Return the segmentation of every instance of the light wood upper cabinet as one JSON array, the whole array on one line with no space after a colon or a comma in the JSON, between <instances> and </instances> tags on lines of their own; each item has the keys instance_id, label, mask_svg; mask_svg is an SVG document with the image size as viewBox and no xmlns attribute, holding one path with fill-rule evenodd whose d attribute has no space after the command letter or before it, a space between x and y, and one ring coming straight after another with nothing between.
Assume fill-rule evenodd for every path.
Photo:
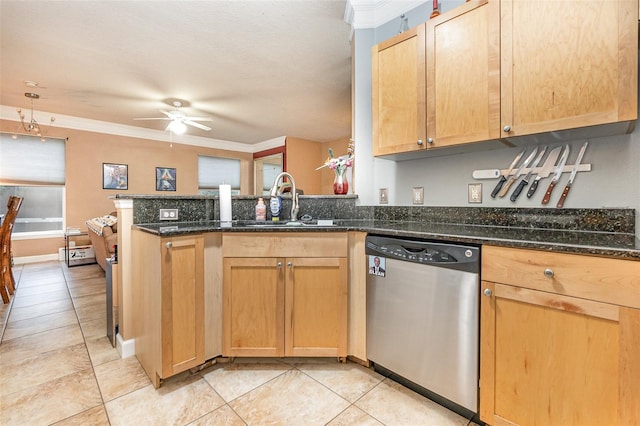
<instances>
[{"instance_id":1,"label":"light wood upper cabinet","mask_svg":"<svg viewBox=\"0 0 640 426\"><path fill-rule=\"evenodd\" d=\"M373 47L372 52L372 118L373 152L374 156L422 150L426 148L425 83L425 25L422 24Z\"/></svg>"},{"instance_id":2,"label":"light wood upper cabinet","mask_svg":"<svg viewBox=\"0 0 640 426\"><path fill-rule=\"evenodd\" d=\"M133 295L136 308L134 314L135 324L136 356L155 386L159 387L162 380L203 363L204 357L204 241L203 235L161 238L135 229L132 233L132 246L136 255L133 271L135 285Z\"/></svg>"},{"instance_id":3,"label":"light wood upper cabinet","mask_svg":"<svg viewBox=\"0 0 640 426\"><path fill-rule=\"evenodd\" d=\"M517 136L632 120L637 118L637 91L638 2L634 0L586 0L577 2L569 0L544 1L501 0L501 95L502 121L503 137Z\"/></svg>"},{"instance_id":4,"label":"light wood upper cabinet","mask_svg":"<svg viewBox=\"0 0 640 426\"><path fill-rule=\"evenodd\" d=\"M347 302L348 284L347 233L274 233L256 238L255 233L223 235L223 356L324 356L347 357Z\"/></svg>"},{"instance_id":5,"label":"light wood upper cabinet","mask_svg":"<svg viewBox=\"0 0 640 426\"><path fill-rule=\"evenodd\" d=\"M640 279L640 262L610 259L518 249L483 246L481 325L480 419L488 424L533 425L582 425L586 424L627 425L640 423L640 388L636 385L640 373Z\"/></svg>"},{"instance_id":6,"label":"light wood upper cabinet","mask_svg":"<svg viewBox=\"0 0 640 426\"><path fill-rule=\"evenodd\" d=\"M483 0L481 1L470 1L455 9L428 21L426 25L426 70L427 88L426 92L427 136L427 149L500 138L500 63L499 2Z\"/></svg>"}]
</instances>

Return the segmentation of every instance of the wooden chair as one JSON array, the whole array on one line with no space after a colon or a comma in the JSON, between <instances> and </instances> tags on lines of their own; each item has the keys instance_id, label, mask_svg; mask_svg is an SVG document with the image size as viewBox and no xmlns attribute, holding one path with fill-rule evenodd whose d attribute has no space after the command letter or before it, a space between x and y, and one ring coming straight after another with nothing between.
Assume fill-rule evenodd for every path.
<instances>
[{"instance_id":1,"label":"wooden chair","mask_svg":"<svg viewBox=\"0 0 640 426\"><path fill-rule=\"evenodd\" d=\"M14 294L15 290L15 280L12 272L11 257L11 236L17 215L23 201L23 197L10 196L7 205L8 209L0 230L0 241L1 245L0 256L0 295L4 303L9 303L10 298L9 296Z\"/></svg>"}]
</instances>

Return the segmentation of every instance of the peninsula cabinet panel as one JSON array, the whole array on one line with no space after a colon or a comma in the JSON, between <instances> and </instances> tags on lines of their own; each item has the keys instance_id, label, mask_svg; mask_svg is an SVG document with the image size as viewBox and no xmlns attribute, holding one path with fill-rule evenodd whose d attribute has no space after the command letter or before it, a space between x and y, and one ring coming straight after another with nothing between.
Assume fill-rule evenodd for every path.
<instances>
[{"instance_id":1,"label":"peninsula cabinet panel","mask_svg":"<svg viewBox=\"0 0 640 426\"><path fill-rule=\"evenodd\" d=\"M133 264L134 289L133 294L135 309L134 317L135 325L136 356L155 386L159 387L162 380L203 363L204 359L204 240L202 236L161 238L135 229L132 233L132 247L136 257Z\"/></svg>"},{"instance_id":2,"label":"peninsula cabinet panel","mask_svg":"<svg viewBox=\"0 0 640 426\"><path fill-rule=\"evenodd\" d=\"M425 150L426 128L425 103L425 23L372 47L372 118L373 156Z\"/></svg>"},{"instance_id":3,"label":"peninsula cabinet panel","mask_svg":"<svg viewBox=\"0 0 640 426\"><path fill-rule=\"evenodd\" d=\"M501 0L501 100L503 137L524 135L633 120L637 117L638 2L634 0L585 0L579 1L565 0L543 1Z\"/></svg>"},{"instance_id":4,"label":"peninsula cabinet panel","mask_svg":"<svg viewBox=\"0 0 640 426\"><path fill-rule=\"evenodd\" d=\"M492 140L500 138L500 27L499 1L472 0L453 10L428 21L426 25L427 137L427 149L449 146L473 142Z\"/></svg>"},{"instance_id":5,"label":"peninsula cabinet panel","mask_svg":"<svg viewBox=\"0 0 640 426\"><path fill-rule=\"evenodd\" d=\"M522 425L628 425L640 423L640 387L636 386L640 373L640 308L640 262L485 246L483 250L481 314L480 389L480 419L491 425L511 424ZM600 300L601 296L620 291L628 294L626 306ZM536 282L538 275L549 281L548 287ZM600 291L589 288L590 283L599 283Z\"/></svg>"}]
</instances>

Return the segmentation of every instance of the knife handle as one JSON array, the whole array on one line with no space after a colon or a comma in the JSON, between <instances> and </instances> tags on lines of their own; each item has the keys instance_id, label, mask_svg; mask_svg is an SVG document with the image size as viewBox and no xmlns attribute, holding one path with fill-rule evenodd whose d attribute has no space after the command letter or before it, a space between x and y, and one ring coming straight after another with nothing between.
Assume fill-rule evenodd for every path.
<instances>
[{"instance_id":1,"label":"knife handle","mask_svg":"<svg viewBox=\"0 0 640 426\"><path fill-rule=\"evenodd\" d=\"M551 194L555 186L555 182L553 180L549 185L545 194L542 200L541 204L545 205L549 202Z\"/></svg>"},{"instance_id":2,"label":"knife handle","mask_svg":"<svg viewBox=\"0 0 640 426\"><path fill-rule=\"evenodd\" d=\"M498 193L507 179L506 178L504 175L501 175L499 180L496 186L492 192L490 194L492 198L495 198Z\"/></svg>"},{"instance_id":3,"label":"knife handle","mask_svg":"<svg viewBox=\"0 0 640 426\"><path fill-rule=\"evenodd\" d=\"M522 180L517 186L511 196L510 199L514 203L522 191L528 183L526 180Z\"/></svg>"},{"instance_id":4,"label":"knife handle","mask_svg":"<svg viewBox=\"0 0 640 426\"><path fill-rule=\"evenodd\" d=\"M532 182L531 186L526 194L528 198L531 198L535 192L537 188L538 184L540 180L541 179L537 178Z\"/></svg>"},{"instance_id":5,"label":"knife handle","mask_svg":"<svg viewBox=\"0 0 640 426\"><path fill-rule=\"evenodd\" d=\"M564 202L568 194L571 187L570 184L567 184L564 189L558 202L556 207L558 208L562 208L564 204Z\"/></svg>"},{"instance_id":6,"label":"knife handle","mask_svg":"<svg viewBox=\"0 0 640 426\"><path fill-rule=\"evenodd\" d=\"M517 177L511 176L507 181L501 190L498 195L500 197L504 197L508 191L511 185L515 182L516 178Z\"/></svg>"}]
</instances>

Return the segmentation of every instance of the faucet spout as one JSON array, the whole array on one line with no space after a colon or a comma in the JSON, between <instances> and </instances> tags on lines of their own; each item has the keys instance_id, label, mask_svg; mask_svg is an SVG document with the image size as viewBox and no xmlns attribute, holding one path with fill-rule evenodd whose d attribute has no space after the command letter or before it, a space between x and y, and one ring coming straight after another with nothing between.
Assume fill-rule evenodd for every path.
<instances>
[{"instance_id":1,"label":"faucet spout","mask_svg":"<svg viewBox=\"0 0 640 426\"><path fill-rule=\"evenodd\" d=\"M270 196L275 198L278 194L278 185L282 178L286 177L290 180L292 188L292 196L291 217L291 221L297 221L297 217L299 210L299 199L297 194L296 189L295 181L292 175L287 172L282 172L276 176L274 183L271 189Z\"/></svg>"}]
</instances>

